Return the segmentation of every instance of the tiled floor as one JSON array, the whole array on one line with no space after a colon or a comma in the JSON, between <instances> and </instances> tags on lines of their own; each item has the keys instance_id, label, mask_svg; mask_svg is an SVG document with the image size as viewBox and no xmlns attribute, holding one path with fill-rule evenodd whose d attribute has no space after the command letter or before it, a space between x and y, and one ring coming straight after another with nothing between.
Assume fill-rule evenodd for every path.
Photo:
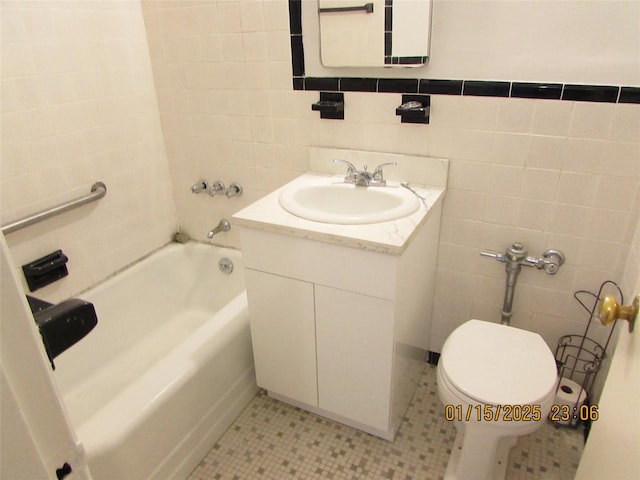
<instances>
[{"instance_id":1,"label":"tiled floor","mask_svg":"<svg viewBox=\"0 0 640 480\"><path fill-rule=\"evenodd\" d=\"M427 366L419 387L394 442L389 442L342 425L272 399L260 392L192 473L188 480L303 479L369 480L378 479L422 480L443 478L455 431L453 424L444 420L444 409L436 393L435 367ZM559 428L547 423L534 434L520 438L517 446L510 453L507 479L573 479L582 451L582 430Z\"/></svg>"}]
</instances>

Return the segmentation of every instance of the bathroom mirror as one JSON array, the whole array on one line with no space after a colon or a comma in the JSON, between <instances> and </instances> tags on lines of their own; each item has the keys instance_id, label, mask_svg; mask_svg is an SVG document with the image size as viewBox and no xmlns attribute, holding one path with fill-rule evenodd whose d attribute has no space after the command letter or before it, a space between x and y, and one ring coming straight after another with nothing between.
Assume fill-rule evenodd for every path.
<instances>
[{"instance_id":1,"label":"bathroom mirror","mask_svg":"<svg viewBox=\"0 0 640 480\"><path fill-rule=\"evenodd\" d=\"M323 67L386 67L399 66L403 67L424 65L428 61L430 40L432 0L317 0L320 38L320 57Z\"/></svg>"}]
</instances>

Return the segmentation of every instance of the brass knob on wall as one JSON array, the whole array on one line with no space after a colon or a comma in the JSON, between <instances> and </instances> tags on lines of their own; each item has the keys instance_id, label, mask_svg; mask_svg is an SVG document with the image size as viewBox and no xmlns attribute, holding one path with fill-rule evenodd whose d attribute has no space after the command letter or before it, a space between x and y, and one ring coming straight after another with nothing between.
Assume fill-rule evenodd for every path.
<instances>
[{"instance_id":1,"label":"brass knob on wall","mask_svg":"<svg viewBox=\"0 0 640 480\"><path fill-rule=\"evenodd\" d=\"M614 297L607 296L602 300L598 316L599 319L603 325L608 325L619 319L627 320L629 323L629 333L633 332L638 312L640 308L640 295L637 295L630 306L618 305Z\"/></svg>"}]
</instances>

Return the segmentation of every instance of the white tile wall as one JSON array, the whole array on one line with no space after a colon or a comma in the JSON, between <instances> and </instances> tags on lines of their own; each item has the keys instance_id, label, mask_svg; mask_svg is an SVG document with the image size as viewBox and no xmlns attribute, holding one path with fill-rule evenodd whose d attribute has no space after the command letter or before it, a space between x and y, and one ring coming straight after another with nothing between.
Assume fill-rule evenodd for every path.
<instances>
[{"instance_id":1,"label":"white tile wall","mask_svg":"<svg viewBox=\"0 0 640 480\"><path fill-rule=\"evenodd\" d=\"M534 270L522 272L516 296L514 324L542 333L552 348L561 334L582 332L586 320L571 295L577 289L596 289L604 279L620 280L638 214L640 167L640 108L636 105L611 105L541 100L432 96L431 125L401 125L394 112L401 95L345 92L345 121L322 120L311 109L318 92L292 91L288 19L285 1L242 0L179 5L156 1L142 2L151 53L180 220L193 236L201 239L217 221L308 169L307 147L313 145L426 155L451 159L449 194L445 200L436 292L435 323L431 348L437 351L453 328L473 315L497 322L504 292L504 265L478 255L481 248L501 251L513 241L523 241L534 256L551 247L564 249L568 261L555 278ZM189 186L200 177L230 181L241 178L247 188L241 199L199 198L189 193ZM217 52L200 62L199 84L185 82L194 66L183 58L165 55L175 44L194 53L205 40ZM218 18L205 33L183 29L174 17ZM216 102L185 105L181 98L214 97ZM221 242L238 246L233 230ZM212 128L195 124L212 120Z\"/></svg>"},{"instance_id":2,"label":"white tile wall","mask_svg":"<svg viewBox=\"0 0 640 480\"><path fill-rule=\"evenodd\" d=\"M59 1L37 2L2 2L2 45L1 218L3 224L88 193L92 184L99 179L107 185L108 195L100 201L6 236L17 267L60 248L69 256L69 276L35 293L53 302L73 295L170 240L176 228L176 216L140 5L135 2L73 2Z\"/></svg>"},{"instance_id":3,"label":"white tile wall","mask_svg":"<svg viewBox=\"0 0 640 480\"><path fill-rule=\"evenodd\" d=\"M176 2L142 1L143 25L138 2L48 3L3 2L2 35L2 214L3 222L81 192L97 177L108 184L109 195L97 205L8 239L18 263L61 246L72 256L74 275L50 294L58 296L89 284L139 254L167 241L175 227L174 201L181 228L201 241L217 222L310 168L308 147L313 145L444 157L451 159L449 192L444 205L432 348L438 350L451 329L472 316L497 321L503 295L504 265L478 255L481 249L501 250L514 241L523 241L534 256L551 247L564 250L568 261L555 278L530 269L522 273L516 296L514 324L540 332L553 347L559 334L580 332L586 319L571 297L574 289L596 289L603 279L620 280L633 241L638 223L640 196L640 108L636 105L612 105L541 100L432 96L431 125L401 125L394 112L401 95L345 92L345 121L322 120L311 109L319 94L292 90L287 2L283 0L232 0ZM189 187L200 178L241 183L246 190L242 197L230 199L191 194ZM217 235L216 241L238 247L237 231ZM173 189L168 179L165 146Z\"/></svg>"}]
</instances>

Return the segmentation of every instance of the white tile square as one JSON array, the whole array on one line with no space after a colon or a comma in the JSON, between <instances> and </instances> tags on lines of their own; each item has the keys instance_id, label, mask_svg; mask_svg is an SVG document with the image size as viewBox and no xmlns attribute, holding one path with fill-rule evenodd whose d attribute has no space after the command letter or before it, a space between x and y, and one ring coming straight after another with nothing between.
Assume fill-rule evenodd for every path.
<instances>
[{"instance_id":1,"label":"white tile square","mask_svg":"<svg viewBox=\"0 0 640 480\"><path fill-rule=\"evenodd\" d=\"M585 228L585 235L594 239L629 242L631 238L627 238L630 222L633 217L630 212L592 208L589 213Z\"/></svg>"},{"instance_id":2,"label":"white tile square","mask_svg":"<svg viewBox=\"0 0 640 480\"><path fill-rule=\"evenodd\" d=\"M216 15L217 19L217 24L220 32L227 33L240 33L242 30L242 24L241 17L240 2L236 1L223 1L218 2Z\"/></svg>"},{"instance_id":3,"label":"white tile square","mask_svg":"<svg viewBox=\"0 0 640 480\"><path fill-rule=\"evenodd\" d=\"M559 171L566 156L567 147L565 138L552 136L531 136L529 148L527 153L526 164L527 167L555 170Z\"/></svg>"},{"instance_id":4,"label":"white tile square","mask_svg":"<svg viewBox=\"0 0 640 480\"><path fill-rule=\"evenodd\" d=\"M613 117L616 106L614 104L590 102L576 102L574 107L569 136L574 137L594 139L605 139L609 137Z\"/></svg>"},{"instance_id":5,"label":"white tile square","mask_svg":"<svg viewBox=\"0 0 640 480\"><path fill-rule=\"evenodd\" d=\"M453 189L448 188L444 202L442 215L446 217L464 218L470 220L482 220L484 217L484 212L486 200L486 195L482 193Z\"/></svg>"},{"instance_id":6,"label":"white tile square","mask_svg":"<svg viewBox=\"0 0 640 480\"><path fill-rule=\"evenodd\" d=\"M488 223L494 224L516 226L520 218L521 199L517 197L511 197L496 195L487 195L484 221Z\"/></svg>"},{"instance_id":7,"label":"white tile square","mask_svg":"<svg viewBox=\"0 0 640 480\"><path fill-rule=\"evenodd\" d=\"M492 160L497 163L519 166L524 166L527 160L528 153L531 139L530 135L503 133L496 133L495 138L494 151Z\"/></svg>"},{"instance_id":8,"label":"white tile square","mask_svg":"<svg viewBox=\"0 0 640 480\"><path fill-rule=\"evenodd\" d=\"M496 129L500 132L527 133L531 132L535 110L536 101L527 99L520 99L511 98L507 99L503 99L499 106L498 117Z\"/></svg>"},{"instance_id":9,"label":"white tile square","mask_svg":"<svg viewBox=\"0 0 640 480\"><path fill-rule=\"evenodd\" d=\"M608 142L606 151L604 153L599 172L605 175L619 176L623 176L631 178L640 178L640 143L614 142Z\"/></svg>"},{"instance_id":10,"label":"white tile square","mask_svg":"<svg viewBox=\"0 0 640 480\"><path fill-rule=\"evenodd\" d=\"M589 206L593 204L599 177L592 175L562 171L559 176L556 200L561 203Z\"/></svg>"},{"instance_id":11,"label":"white tile square","mask_svg":"<svg viewBox=\"0 0 640 480\"><path fill-rule=\"evenodd\" d=\"M487 193L491 193L499 195L512 196L516 197L520 195L525 168L524 167L500 165L495 164L491 166L489 175L490 181L486 187Z\"/></svg>"},{"instance_id":12,"label":"white tile square","mask_svg":"<svg viewBox=\"0 0 640 480\"><path fill-rule=\"evenodd\" d=\"M524 228L545 232L548 231L552 216L554 207L554 203L547 201L543 201L528 199L522 199L519 212L518 213L517 225Z\"/></svg>"},{"instance_id":13,"label":"white tile square","mask_svg":"<svg viewBox=\"0 0 640 480\"><path fill-rule=\"evenodd\" d=\"M581 236L584 234L588 221L590 210L588 207L574 205L556 204L551 221L549 233L572 235L573 236Z\"/></svg>"},{"instance_id":14,"label":"white tile square","mask_svg":"<svg viewBox=\"0 0 640 480\"><path fill-rule=\"evenodd\" d=\"M242 37L243 43L245 61L250 62L263 62L267 60L267 46L264 32L252 32L248 33L243 33Z\"/></svg>"},{"instance_id":15,"label":"white tile square","mask_svg":"<svg viewBox=\"0 0 640 480\"><path fill-rule=\"evenodd\" d=\"M594 200L594 206L601 208L630 211L638 207L635 194L640 184L638 179L628 177L610 176L602 175L598 177L598 182Z\"/></svg>"},{"instance_id":16,"label":"white tile square","mask_svg":"<svg viewBox=\"0 0 640 480\"><path fill-rule=\"evenodd\" d=\"M244 0L240 5L241 24L243 32L254 32L263 31L265 27L264 13L263 8L264 2L261 0Z\"/></svg>"},{"instance_id":17,"label":"white tile square","mask_svg":"<svg viewBox=\"0 0 640 480\"><path fill-rule=\"evenodd\" d=\"M562 163L562 170L581 173L596 173L600 172L602 163L606 155L606 150L608 142L601 140L581 139L568 139L566 145L565 156Z\"/></svg>"},{"instance_id":18,"label":"white tile square","mask_svg":"<svg viewBox=\"0 0 640 480\"><path fill-rule=\"evenodd\" d=\"M539 200L546 200L548 201L555 200L557 193L560 174L559 170L554 170L531 168L527 168L524 172L522 187L522 196L525 198Z\"/></svg>"},{"instance_id":19,"label":"white tile square","mask_svg":"<svg viewBox=\"0 0 640 480\"><path fill-rule=\"evenodd\" d=\"M574 105L574 102L564 102L553 100L541 100L536 102L536 106L532 129L533 134L560 136L567 136L569 133Z\"/></svg>"},{"instance_id":20,"label":"white tile square","mask_svg":"<svg viewBox=\"0 0 640 480\"><path fill-rule=\"evenodd\" d=\"M638 110L637 105L627 104L618 104L615 106L609 138L618 141L624 141L638 143L640 142L640 113Z\"/></svg>"},{"instance_id":21,"label":"white tile square","mask_svg":"<svg viewBox=\"0 0 640 480\"><path fill-rule=\"evenodd\" d=\"M271 62L291 62L291 54L290 35L285 31L267 31L265 35L267 54L267 59ZM266 2L270 4L274 2Z\"/></svg>"}]
</instances>

